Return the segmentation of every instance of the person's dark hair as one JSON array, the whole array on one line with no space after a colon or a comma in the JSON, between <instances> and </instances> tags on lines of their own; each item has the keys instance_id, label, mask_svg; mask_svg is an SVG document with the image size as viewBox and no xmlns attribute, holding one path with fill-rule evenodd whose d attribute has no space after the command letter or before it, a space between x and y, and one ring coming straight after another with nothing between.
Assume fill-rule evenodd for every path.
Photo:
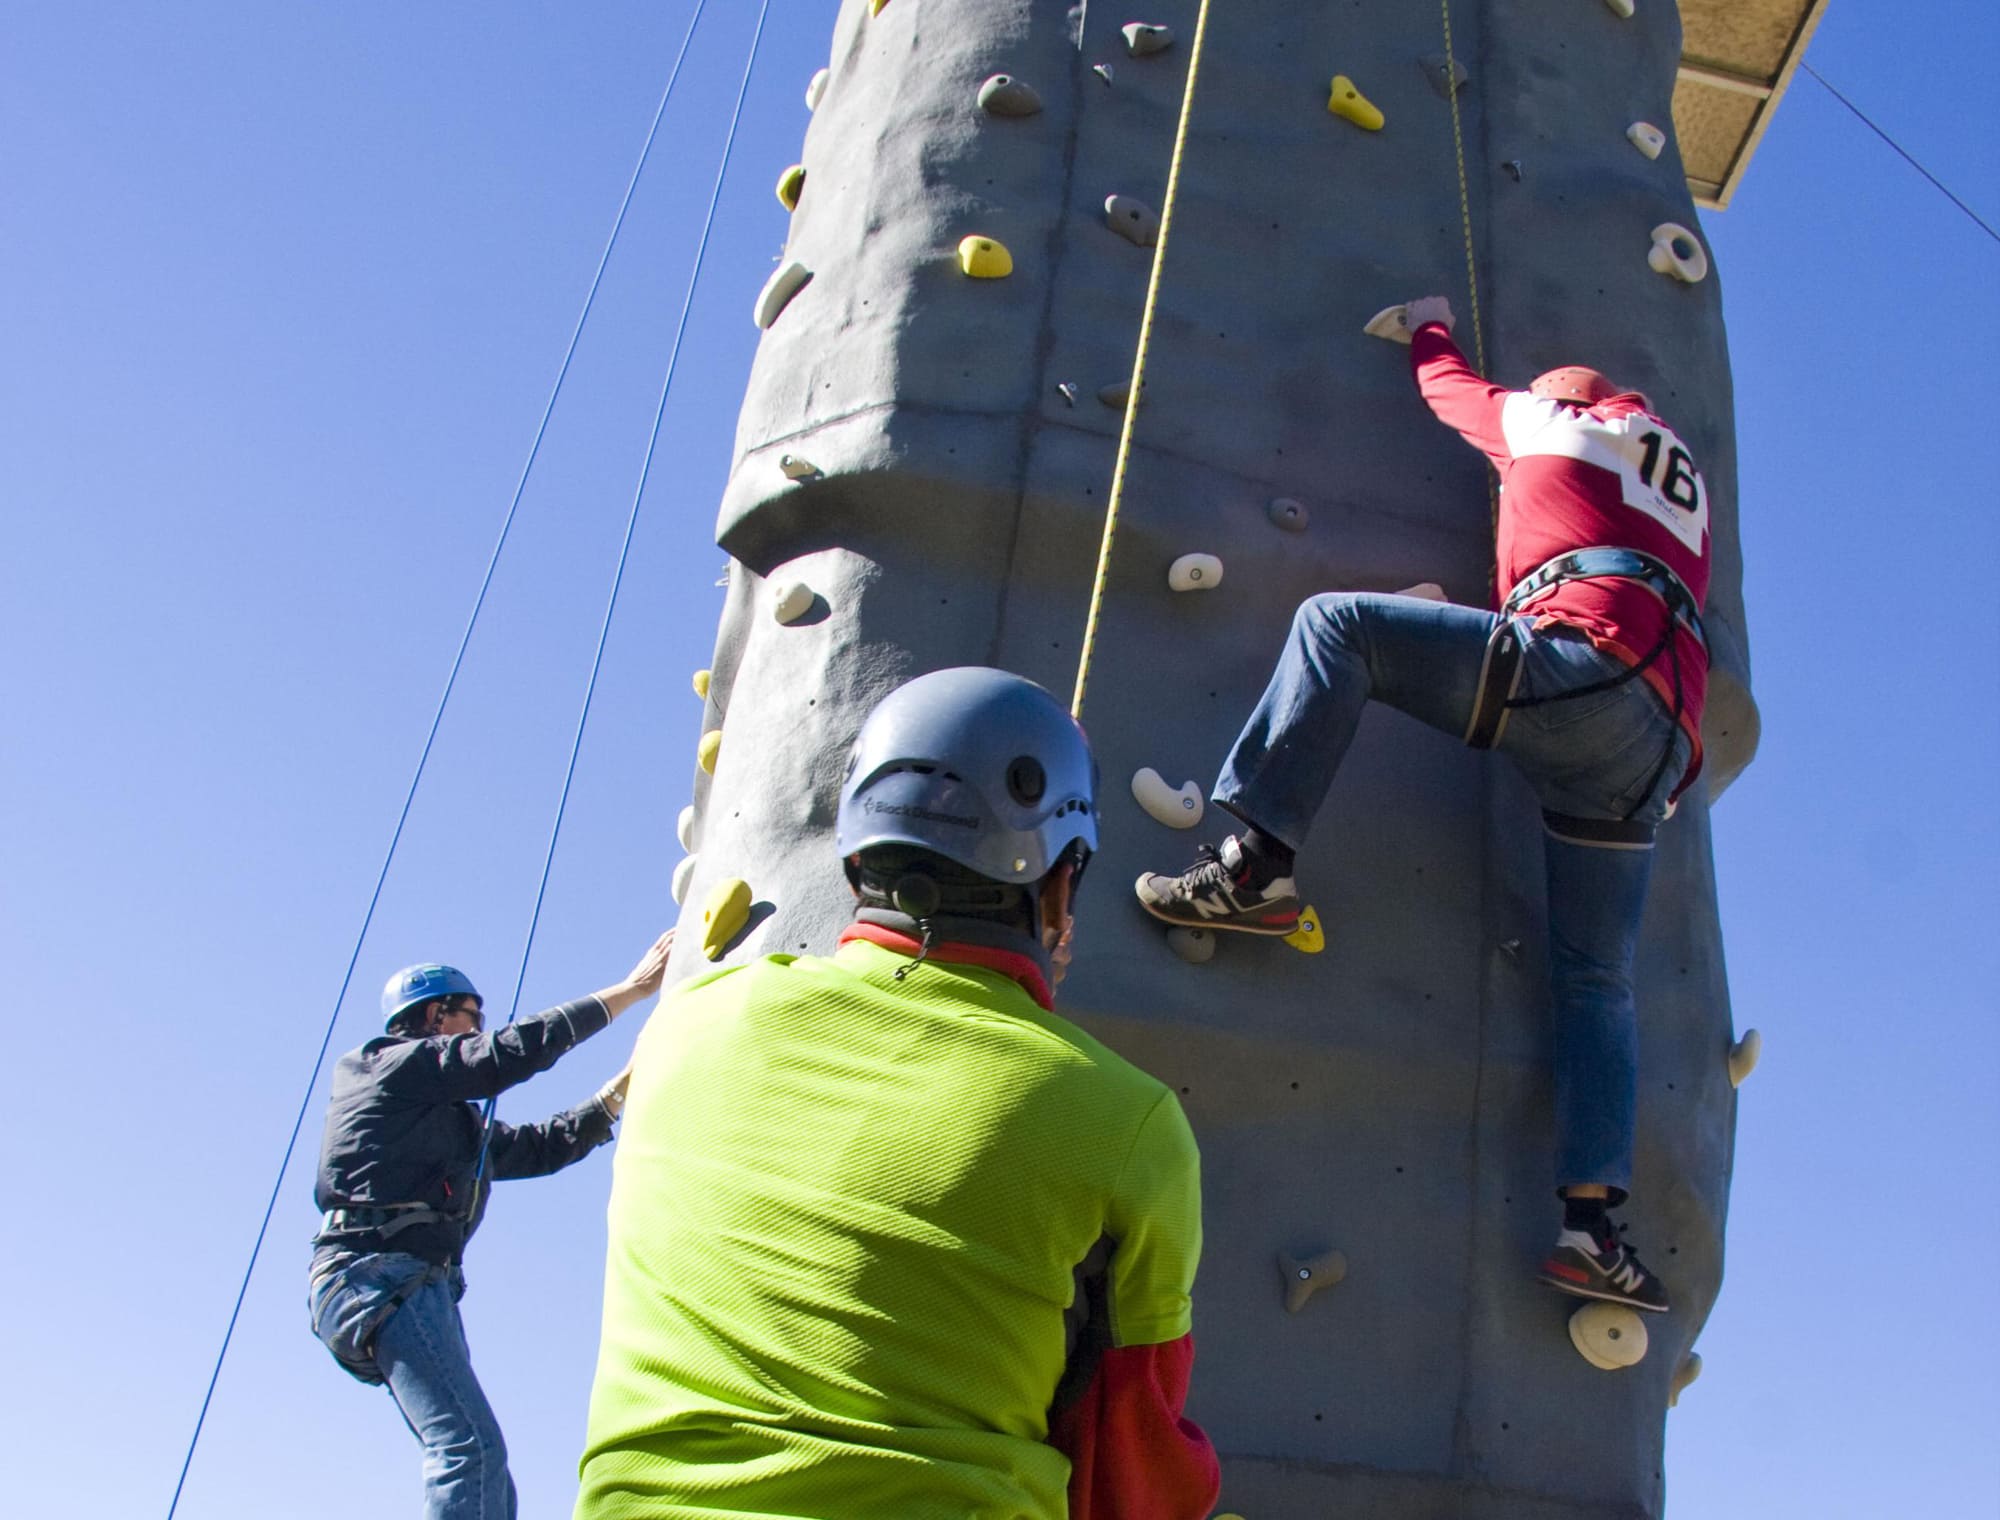
<instances>
[{"instance_id":1,"label":"person's dark hair","mask_svg":"<svg viewBox=\"0 0 2000 1520\"><path fill-rule=\"evenodd\" d=\"M425 1038L429 1029L431 1010L446 1004L446 999L432 999L412 1005L400 1013L386 1025L387 1033L410 1038Z\"/></svg>"},{"instance_id":2,"label":"person's dark hair","mask_svg":"<svg viewBox=\"0 0 2000 1520\"><path fill-rule=\"evenodd\" d=\"M938 915L986 920L1031 934L1037 933L1038 884L1019 886L992 880L938 854L913 846L896 844L875 846L849 859L848 874L863 907L888 910L919 920Z\"/></svg>"}]
</instances>

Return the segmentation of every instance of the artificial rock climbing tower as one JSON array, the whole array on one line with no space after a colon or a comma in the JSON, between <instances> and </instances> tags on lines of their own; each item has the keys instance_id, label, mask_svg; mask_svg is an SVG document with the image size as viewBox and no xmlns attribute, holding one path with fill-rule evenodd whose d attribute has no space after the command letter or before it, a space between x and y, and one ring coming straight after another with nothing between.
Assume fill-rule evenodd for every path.
<instances>
[{"instance_id":1,"label":"artificial rock climbing tower","mask_svg":"<svg viewBox=\"0 0 2000 1520\"><path fill-rule=\"evenodd\" d=\"M1197 1292L1195 1413L1224 1455L1223 1507L1250 1518L1659 1515L1664 1419L1718 1285L1734 1123L1730 1020L1710 861L1708 803L1755 749L1740 596L1730 381L1720 307L1672 130L1681 23L1664 1L1451 0L1464 173L1462 201L1444 14L1418 3L1230 0L1209 21L1084 721L1104 763L1103 851L1091 874L1064 1010L1179 1089L1204 1151L1207 1241ZM762 338L717 535L734 562L706 697L706 733L676 886L692 920L722 884L740 877L756 905L725 957L829 947L850 906L830 853L835 796L852 735L879 694L927 668L993 663L1070 693L1196 19L1195 0L1158 0L1142 11L1025 0L844 0L803 148L779 195L795 208L785 259L757 304ZM1420 293L1450 293L1469 354L1468 222L1488 374L1513 385L1558 362L1587 362L1646 390L1698 454L1714 503L1708 778L1662 832L1640 968L1641 1102L1635 1234L1675 1295L1637 1364L1605 1371L1572 1347L1569 1302L1531 1281L1558 1215L1552 1193L1540 818L1510 767L1373 709L1299 867L1326 929L1320 954L1265 940L1177 945L1128 898L1135 873L1185 863L1199 804L1174 795L1192 778L1205 788L1265 680L1294 604L1315 590L1441 584L1455 600L1484 604L1492 557L1484 464L1428 415L1409 382L1406 351L1361 330L1378 310ZM1613 1336L1598 1360L1630 1361L1633 1339ZM1151 769L1150 812L1129 784ZM689 932L676 969L701 964Z\"/></svg>"}]
</instances>

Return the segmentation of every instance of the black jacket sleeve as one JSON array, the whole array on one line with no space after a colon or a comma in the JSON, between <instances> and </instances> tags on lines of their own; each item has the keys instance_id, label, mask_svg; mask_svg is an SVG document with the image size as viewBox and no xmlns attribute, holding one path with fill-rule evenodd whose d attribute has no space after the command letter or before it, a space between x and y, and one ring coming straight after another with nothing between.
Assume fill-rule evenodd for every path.
<instances>
[{"instance_id":1,"label":"black jacket sleeve","mask_svg":"<svg viewBox=\"0 0 2000 1520\"><path fill-rule=\"evenodd\" d=\"M437 1096L449 1100L477 1100L491 1097L551 1067L567 1051L611 1022L608 1009L596 998L587 996L489 1031L424 1042L436 1048Z\"/></svg>"},{"instance_id":2,"label":"black jacket sleeve","mask_svg":"<svg viewBox=\"0 0 2000 1520\"><path fill-rule=\"evenodd\" d=\"M603 1105L593 1099L537 1124L511 1125L495 1120L491 1125L488 1156L490 1171L496 1181L548 1175L572 1164L612 1138L613 1122Z\"/></svg>"}]
</instances>

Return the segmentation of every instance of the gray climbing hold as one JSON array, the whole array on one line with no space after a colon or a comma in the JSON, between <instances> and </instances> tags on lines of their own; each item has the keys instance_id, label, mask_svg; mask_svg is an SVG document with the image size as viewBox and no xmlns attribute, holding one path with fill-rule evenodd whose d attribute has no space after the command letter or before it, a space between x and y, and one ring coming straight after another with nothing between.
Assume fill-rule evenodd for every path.
<instances>
[{"instance_id":1,"label":"gray climbing hold","mask_svg":"<svg viewBox=\"0 0 2000 1520\"><path fill-rule=\"evenodd\" d=\"M812 272L798 260L790 260L775 270L761 291L753 310L753 320L759 329L768 329L791 300L812 278Z\"/></svg>"},{"instance_id":2,"label":"gray climbing hold","mask_svg":"<svg viewBox=\"0 0 2000 1520\"><path fill-rule=\"evenodd\" d=\"M1126 409L1131 393L1131 385L1129 379L1099 388L1097 398L1104 406L1122 411Z\"/></svg>"},{"instance_id":3,"label":"gray climbing hold","mask_svg":"<svg viewBox=\"0 0 2000 1520\"><path fill-rule=\"evenodd\" d=\"M1139 247L1152 247L1158 242L1160 218L1149 206L1133 197L1115 194L1106 198L1104 205L1107 226Z\"/></svg>"},{"instance_id":4,"label":"gray climbing hold","mask_svg":"<svg viewBox=\"0 0 2000 1520\"><path fill-rule=\"evenodd\" d=\"M1648 1347L1648 1333L1641 1315L1622 1305L1599 1301L1586 1304L1571 1315L1568 1328L1573 1345L1586 1361L1601 1370L1614 1371L1634 1366L1645 1357Z\"/></svg>"},{"instance_id":5,"label":"gray climbing hold","mask_svg":"<svg viewBox=\"0 0 2000 1520\"><path fill-rule=\"evenodd\" d=\"M805 101L810 111L815 111L825 94L831 70L822 66L812 77L805 93Z\"/></svg>"},{"instance_id":6,"label":"gray climbing hold","mask_svg":"<svg viewBox=\"0 0 2000 1520\"><path fill-rule=\"evenodd\" d=\"M1304 504L1294 499L1281 497L1273 499L1268 505L1267 512L1272 522L1283 530L1296 533L1305 531L1310 517Z\"/></svg>"},{"instance_id":7,"label":"gray climbing hold","mask_svg":"<svg viewBox=\"0 0 2000 1520\"><path fill-rule=\"evenodd\" d=\"M1467 83L1469 75L1464 65L1439 52L1423 56L1421 66L1428 82L1440 98L1449 100L1456 91Z\"/></svg>"},{"instance_id":8,"label":"gray climbing hold","mask_svg":"<svg viewBox=\"0 0 2000 1520\"><path fill-rule=\"evenodd\" d=\"M1107 87L1113 83L1114 73L1111 64L1098 64L1092 66L1092 72L1096 74Z\"/></svg>"},{"instance_id":9,"label":"gray climbing hold","mask_svg":"<svg viewBox=\"0 0 2000 1520\"><path fill-rule=\"evenodd\" d=\"M980 108L992 115L1017 118L1031 116L1042 111L1042 102L1037 92L1023 82L1005 73L991 75L981 84L976 101Z\"/></svg>"},{"instance_id":10,"label":"gray climbing hold","mask_svg":"<svg viewBox=\"0 0 2000 1520\"><path fill-rule=\"evenodd\" d=\"M780 456L779 466L783 474L790 480L801 481L817 478L822 473L814 463L801 457L787 453Z\"/></svg>"},{"instance_id":11,"label":"gray climbing hold","mask_svg":"<svg viewBox=\"0 0 2000 1520\"><path fill-rule=\"evenodd\" d=\"M1510 159L1503 162L1502 167L1507 171L1514 182L1519 183L1523 178L1523 162L1519 159Z\"/></svg>"},{"instance_id":12,"label":"gray climbing hold","mask_svg":"<svg viewBox=\"0 0 2000 1520\"><path fill-rule=\"evenodd\" d=\"M1301 1311L1315 1292L1335 1285L1345 1278L1348 1262L1340 1250L1330 1250L1314 1256L1301 1258L1280 1252L1277 1257L1287 1312L1295 1314Z\"/></svg>"},{"instance_id":13,"label":"gray climbing hold","mask_svg":"<svg viewBox=\"0 0 2000 1520\"><path fill-rule=\"evenodd\" d=\"M1057 389L1068 407L1075 408L1080 393L1078 388L1073 382L1065 381L1058 384Z\"/></svg>"},{"instance_id":14,"label":"gray climbing hold","mask_svg":"<svg viewBox=\"0 0 2000 1520\"><path fill-rule=\"evenodd\" d=\"M1178 957L1191 964L1205 964L1214 958L1217 946L1217 935L1211 930L1196 928L1177 927L1169 930L1167 937L1168 945Z\"/></svg>"},{"instance_id":15,"label":"gray climbing hold","mask_svg":"<svg viewBox=\"0 0 2000 1520\"><path fill-rule=\"evenodd\" d=\"M1133 22L1124 25L1121 29L1129 55L1136 57L1145 56L1163 51L1172 46L1176 36L1170 26Z\"/></svg>"}]
</instances>

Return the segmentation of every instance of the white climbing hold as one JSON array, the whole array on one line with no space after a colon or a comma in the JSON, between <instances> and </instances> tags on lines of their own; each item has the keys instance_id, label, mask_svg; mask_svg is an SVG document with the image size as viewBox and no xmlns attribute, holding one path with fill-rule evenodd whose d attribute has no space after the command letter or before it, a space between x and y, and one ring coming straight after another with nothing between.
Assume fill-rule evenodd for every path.
<instances>
[{"instance_id":1,"label":"white climbing hold","mask_svg":"<svg viewBox=\"0 0 2000 1520\"><path fill-rule=\"evenodd\" d=\"M1423 582L1399 590L1397 595L1441 603L1449 602L1449 598L1441 586L1434 582Z\"/></svg>"},{"instance_id":2,"label":"white climbing hold","mask_svg":"<svg viewBox=\"0 0 2000 1520\"><path fill-rule=\"evenodd\" d=\"M1217 556L1204 553L1191 553L1178 557L1169 568L1168 583L1171 589L1177 592L1199 591L1210 589L1219 584L1223 577L1223 564Z\"/></svg>"},{"instance_id":3,"label":"white climbing hold","mask_svg":"<svg viewBox=\"0 0 2000 1520\"><path fill-rule=\"evenodd\" d=\"M672 875L671 888L671 896L676 905L684 905L688 894L689 885L696 866L696 856L690 853L676 867Z\"/></svg>"},{"instance_id":4,"label":"white climbing hold","mask_svg":"<svg viewBox=\"0 0 2000 1520\"><path fill-rule=\"evenodd\" d=\"M780 456L779 465L782 473L790 480L801 481L816 478L822 473L814 463L799 456L787 453Z\"/></svg>"},{"instance_id":5,"label":"white climbing hold","mask_svg":"<svg viewBox=\"0 0 2000 1520\"><path fill-rule=\"evenodd\" d=\"M1037 92L1023 82L1005 73L991 75L981 84L976 101L982 110L997 116L1017 118L1031 116L1042 111L1042 102Z\"/></svg>"},{"instance_id":6,"label":"white climbing hold","mask_svg":"<svg viewBox=\"0 0 2000 1520\"><path fill-rule=\"evenodd\" d=\"M1648 1333L1640 1315L1626 1306L1600 1301L1586 1304L1571 1315L1568 1328L1572 1343L1585 1360L1601 1370L1612 1371L1634 1366L1644 1358L1648 1348Z\"/></svg>"},{"instance_id":7,"label":"white climbing hold","mask_svg":"<svg viewBox=\"0 0 2000 1520\"><path fill-rule=\"evenodd\" d=\"M1708 258L1704 247L1694 233L1678 223L1666 222L1655 227L1651 234L1653 245L1648 257L1649 266L1657 272L1690 284L1700 283L1709 273Z\"/></svg>"},{"instance_id":8,"label":"white climbing hold","mask_svg":"<svg viewBox=\"0 0 2000 1520\"><path fill-rule=\"evenodd\" d=\"M816 111L825 94L831 70L823 66L813 74L805 93L805 102L810 111Z\"/></svg>"},{"instance_id":9,"label":"white climbing hold","mask_svg":"<svg viewBox=\"0 0 2000 1520\"><path fill-rule=\"evenodd\" d=\"M1670 1383L1668 1399L1668 1407L1676 1407L1681 1394L1700 1377L1703 1367L1703 1360L1699 1353L1689 1351L1677 1369Z\"/></svg>"},{"instance_id":10,"label":"white climbing hold","mask_svg":"<svg viewBox=\"0 0 2000 1520\"><path fill-rule=\"evenodd\" d=\"M1753 1027L1729 1048L1727 1060L1727 1069L1732 1088L1738 1088L1755 1069L1761 1056L1761 1033Z\"/></svg>"},{"instance_id":11,"label":"white climbing hold","mask_svg":"<svg viewBox=\"0 0 2000 1520\"><path fill-rule=\"evenodd\" d=\"M1213 931L1199 928L1178 927L1169 930L1167 937L1169 946L1178 957L1191 964L1203 964L1213 959L1217 946L1217 936Z\"/></svg>"},{"instance_id":12,"label":"white climbing hold","mask_svg":"<svg viewBox=\"0 0 2000 1520\"><path fill-rule=\"evenodd\" d=\"M1666 134L1656 126L1643 121L1636 121L1628 127L1626 134L1629 141L1649 160L1658 158L1666 143Z\"/></svg>"},{"instance_id":13,"label":"white climbing hold","mask_svg":"<svg viewBox=\"0 0 2000 1520\"><path fill-rule=\"evenodd\" d=\"M691 803L681 810L677 820L677 839L684 852L692 853L694 849L694 831L696 816L696 807Z\"/></svg>"},{"instance_id":14,"label":"white climbing hold","mask_svg":"<svg viewBox=\"0 0 2000 1520\"><path fill-rule=\"evenodd\" d=\"M1604 0L1607 7L1615 14L1624 19L1633 19L1636 9L1635 0Z\"/></svg>"},{"instance_id":15,"label":"white climbing hold","mask_svg":"<svg viewBox=\"0 0 2000 1520\"><path fill-rule=\"evenodd\" d=\"M1281 497L1270 501L1267 507L1267 514L1275 525L1286 531L1297 533L1305 531L1309 522L1309 515L1304 504L1294 499Z\"/></svg>"},{"instance_id":16,"label":"white climbing hold","mask_svg":"<svg viewBox=\"0 0 2000 1520\"><path fill-rule=\"evenodd\" d=\"M1114 77L1114 70L1110 64L1098 64L1092 66L1092 71L1108 86L1112 85Z\"/></svg>"},{"instance_id":17,"label":"white climbing hold","mask_svg":"<svg viewBox=\"0 0 2000 1520\"><path fill-rule=\"evenodd\" d=\"M1064 381L1057 384L1057 389L1067 405L1072 408L1076 405L1080 393L1078 387L1072 382Z\"/></svg>"},{"instance_id":18,"label":"white climbing hold","mask_svg":"<svg viewBox=\"0 0 2000 1520\"><path fill-rule=\"evenodd\" d=\"M812 273L802 262L790 260L773 272L760 293L753 311L753 320L758 329L768 329L787 305L812 278Z\"/></svg>"},{"instance_id":19,"label":"white climbing hold","mask_svg":"<svg viewBox=\"0 0 2000 1520\"><path fill-rule=\"evenodd\" d=\"M1105 198L1104 207L1107 226L1139 247L1153 247L1158 241L1160 222L1159 215L1143 202L1133 197L1115 194Z\"/></svg>"},{"instance_id":20,"label":"white climbing hold","mask_svg":"<svg viewBox=\"0 0 2000 1520\"><path fill-rule=\"evenodd\" d=\"M1407 321L1407 304L1398 304L1383 309L1374 315L1363 327L1364 334L1381 339L1407 345L1412 341L1412 334Z\"/></svg>"},{"instance_id":21,"label":"white climbing hold","mask_svg":"<svg viewBox=\"0 0 2000 1520\"><path fill-rule=\"evenodd\" d=\"M1195 827L1200 822L1204 807L1200 784L1190 779L1179 791L1172 788L1158 772L1150 767L1143 767L1134 774L1130 785L1134 798L1149 815L1170 827L1184 829Z\"/></svg>"},{"instance_id":22,"label":"white climbing hold","mask_svg":"<svg viewBox=\"0 0 2000 1520\"><path fill-rule=\"evenodd\" d=\"M780 624L790 624L802 617L811 609L816 595L806 583L798 581L782 581L774 584L772 590L772 613Z\"/></svg>"},{"instance_id":23,"label":"white climbing hold","mask_svg":"<svg viewBox=\"0 0 2000 1520\"><path fill-rule=\"evenodd\" d=\"M1137 57L1158 53L1170 47L1175 40L1175 34L1169 26L1134 22L1125 24L1121 29L1129 55Z\"/></svg>"}]
</instances>

